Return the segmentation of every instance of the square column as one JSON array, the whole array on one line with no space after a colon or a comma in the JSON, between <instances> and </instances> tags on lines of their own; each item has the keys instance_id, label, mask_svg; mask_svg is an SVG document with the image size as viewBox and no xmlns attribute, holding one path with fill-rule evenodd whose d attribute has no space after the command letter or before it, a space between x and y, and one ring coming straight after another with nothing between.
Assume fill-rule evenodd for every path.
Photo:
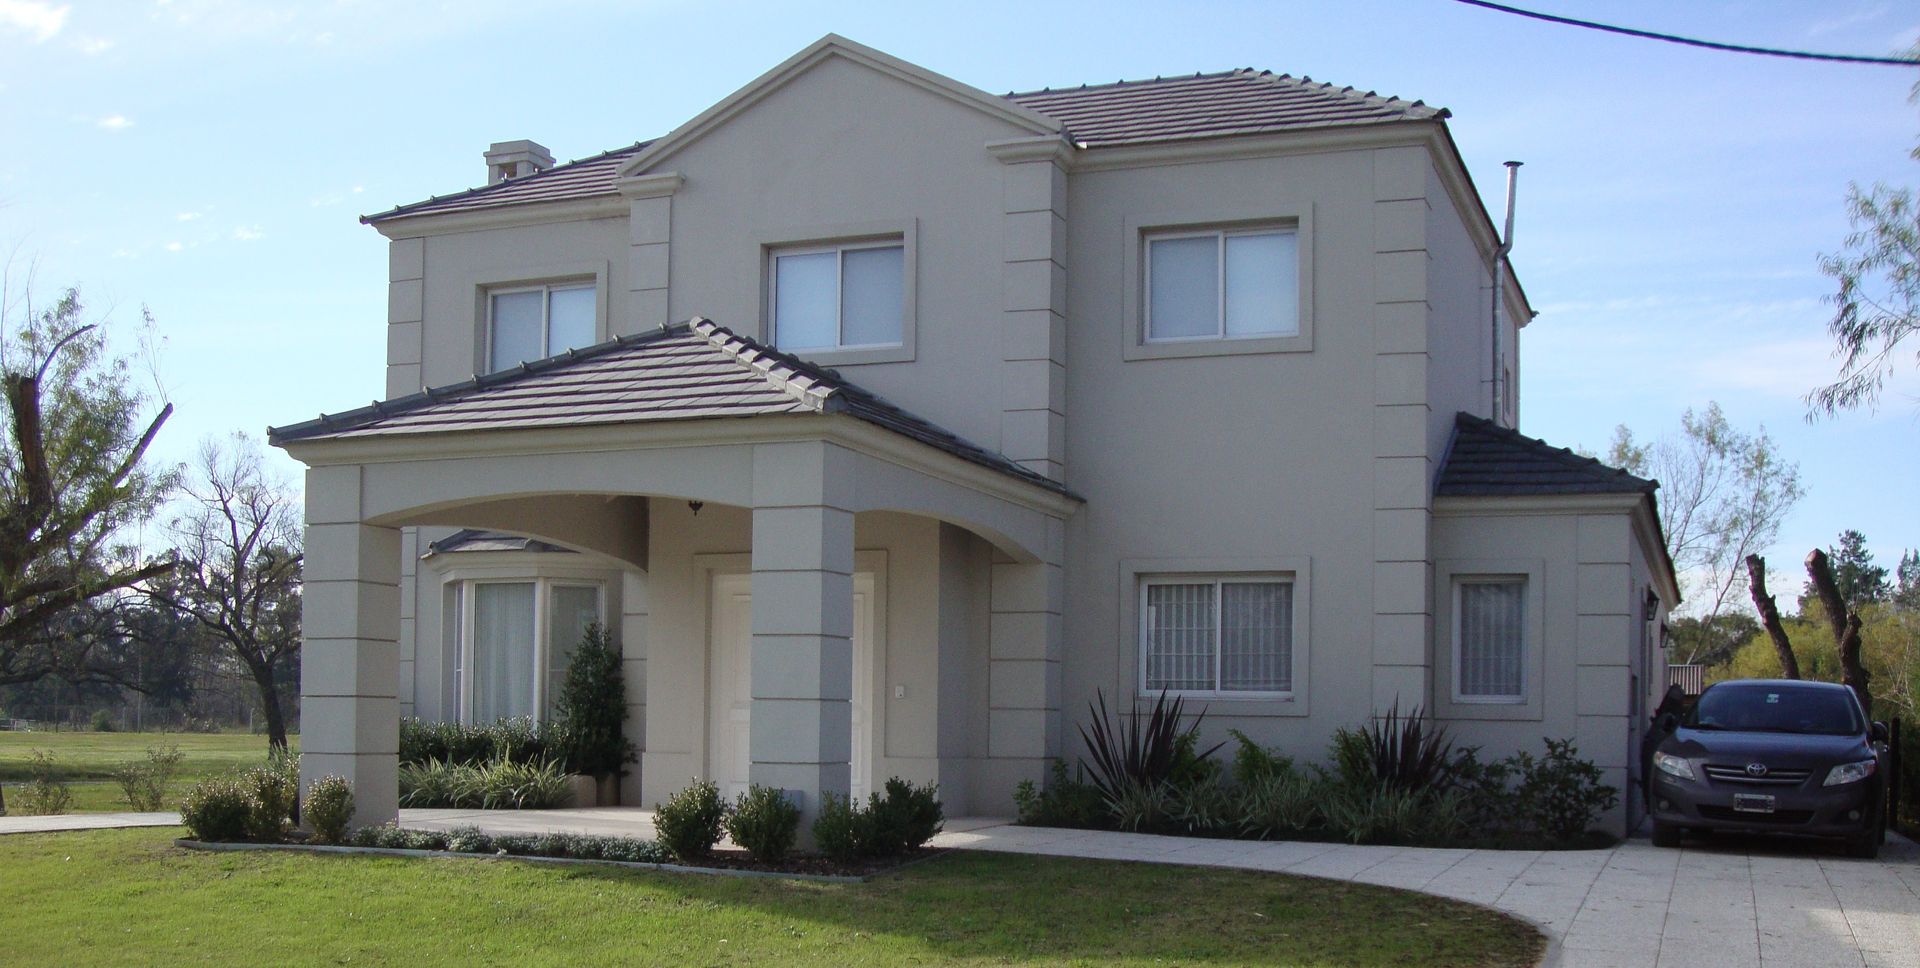
<instances>
[{"instance_id":1,"label":"square column","mask_svg":"<svg viewBox=\"0 0 1920 968\"><path fill-rule=\"evenodd\" d=\"M301 789L303 795L314 779L330 774L344 776L352 785L355 801L355 826L391 822L397 818L397 777L401 531L359 523L360 468L315 468L307 477L301 696Z\"/></svg>"},{"instance_id":2,"label":"square column","mask_svg":"<svg viewBox=\"0 0 1920 968\"><path fill-rule=\"evenodd\" d=\"M807 843L825 793L846 797L850 792L854 536L854 513L849 509L851 455L832 445L809 441L755 446L752 542L752 601L750 782L795 792L802 811L802 841Z\"/></svg>"}]
</instances>

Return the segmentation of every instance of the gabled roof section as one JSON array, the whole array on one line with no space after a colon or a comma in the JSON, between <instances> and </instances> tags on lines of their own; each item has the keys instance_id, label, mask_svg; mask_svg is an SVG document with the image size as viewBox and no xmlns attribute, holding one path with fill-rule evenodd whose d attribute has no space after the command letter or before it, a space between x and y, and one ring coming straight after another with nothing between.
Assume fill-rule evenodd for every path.
<instances>
[{"instance_id":1,"label":"gabled roof section","mask_svg":"<svg viewBox=\"0 0 1920 968\"><path fill-rule=\"evenodd\" d=\"M1591 494L1653 494L1659 484L1498 425L1486 419L1463 412L1457 414L1453 436L1436 485L1435 496L1501 496Z\"/></svg>"},{"instance_id":2,"label":"gabled roof section","mask_svg":"<svg viewBox=\"0 0 1920 968\"><path fill-rule=\"evenodd\" d=\"M643 142L558 165L532 174L396 207L386 211L361 217L362 224L375 224L391 219L412 215L437 214L486 209L518 204L571 200L599 195L615 195L614 179L619 167L650 143Z\"/></svg>"},{"instance_id":3,"label":"gabled roof section","mask_svg":"<svg viewBox=\"0 0 1920 968\"><path fill-rule=\"evenodd\" d=\"M619 176L626 177L647 172L661 162L820 63L833 58L846 59L1003 120L1037 135L1060 133L1061 122L1035 112L1017 102L1001 98L835 34L827 35L637 153L620 167Z\"/></svg>"},{"instance_id":4,"label":"gabled roof section","mask_svg":"<svg viewBox=\"0 0 1920 968\"><path fill-rule=\"evenodd\" d=\"M1082 147L1093 148L1269 133L1302 129L1409 121L1438 121L1449 117L1447 110L1370 92L1249 68L1216 73L1007 94L1006 99L1063 122L1069 138Z\"/></svg>"},{"instance_id":5,"label":"gabled roof section","mask_svg":"<svg viewBox=\"0 0 1920 968\"><path fill-rule=\"evenodd\" d=\"M788 415L843 414L1056 493L1069 494L1063 485L901 409L824 369L735 333L708 320L699 318L642 335L628 336L451 385L268 431L270 443L278 447L294 442L505 430L557 429L583 426Z\"/></svg>"}]
</instances>

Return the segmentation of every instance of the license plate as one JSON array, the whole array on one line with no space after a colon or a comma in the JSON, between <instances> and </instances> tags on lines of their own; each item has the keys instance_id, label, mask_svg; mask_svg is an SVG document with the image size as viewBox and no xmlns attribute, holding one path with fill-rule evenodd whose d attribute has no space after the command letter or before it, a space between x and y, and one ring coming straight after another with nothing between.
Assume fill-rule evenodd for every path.
<instances>
[{"instance_id":1,"label":"license plate","mask_svg":"<svg viewBox=\"0 0 1920 968\"><path fill-rule=\"evenodd\" d=\"M1733 809L1738 812L1755 813L1771 813L1775 811L1776 798L1771 795L1747 794L1736 794L1733 798Z\"/></svg>"}]
</instances>

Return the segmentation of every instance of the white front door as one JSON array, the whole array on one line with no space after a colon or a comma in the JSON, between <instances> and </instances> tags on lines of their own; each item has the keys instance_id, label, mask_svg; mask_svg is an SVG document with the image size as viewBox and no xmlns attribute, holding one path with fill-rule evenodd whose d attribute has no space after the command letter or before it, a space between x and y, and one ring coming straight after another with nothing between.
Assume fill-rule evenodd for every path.
<instances>
[{"instance_id":1,"label":"white front door","mask_svg":"<svg viewBox=\"0 0 1920 968\"><path fill-rule=\"evenodd\" d=\"M751 700L751 576L746 574L715 574L711 594L710 636L709 774L730 800L749 788ZM856 799L865 798L871 786L873 658L874 578L869 572L854 575L852 663L851 795Z\"/></svg>"}]
</instances>

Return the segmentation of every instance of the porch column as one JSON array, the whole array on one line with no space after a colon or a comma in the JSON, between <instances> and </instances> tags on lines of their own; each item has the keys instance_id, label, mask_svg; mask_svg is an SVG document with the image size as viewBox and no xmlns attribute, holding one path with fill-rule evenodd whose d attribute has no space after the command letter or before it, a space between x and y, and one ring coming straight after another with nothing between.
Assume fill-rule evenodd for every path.
<instances>
[{"instance_id":1,"label":"porch column","mask_svg":"<svg viewBox=\"0 0 1920 968\"><path fill-rule=\"evenodd\" d=\"M752 533L752 606L750 782L796 792L802 812L802 842L811 844L810 829L825 793L846 797L850 790L854 526L849 475L852 456L834 445L816 442L757 444L754 457L754 503Z\"/></svg>"},{"instance_id":2,"label":"porch column","mask_svg":"<svg viewBox=\"0 0 1920 968\"><path fill-rule=\"evenodd\" d=\"M301 691L301 787L303 794L315 779L330 774L343 776L351 783L355 799L355 826L391 822L397 818L397 766L399 593L401 546L399 529L369 526L359 521L360 467L322 467L307 472Z\"/></svg>"}]
</instances>

